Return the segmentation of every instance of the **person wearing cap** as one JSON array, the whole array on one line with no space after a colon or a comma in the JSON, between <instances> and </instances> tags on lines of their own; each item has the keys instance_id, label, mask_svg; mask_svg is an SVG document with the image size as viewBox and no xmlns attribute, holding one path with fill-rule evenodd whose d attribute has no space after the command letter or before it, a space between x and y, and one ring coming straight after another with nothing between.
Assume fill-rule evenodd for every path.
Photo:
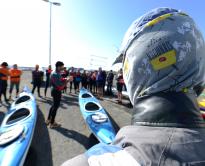
<instances>
[{"instance_id":1,"label":"person wearing cap","mask_svg":"<svg viewBox=\"0 0 205 166\"><path fill-rule=\"evenodd\" d=\"M47 70L46 71L46 78L45 87L44 94L46 98L46 96L48 87L50 86L50 77L52 72L52 68L51 65L49 65Z\"/></svg>"},{"instance_id":2,"label":"person wearing cap","mask_svg":"<svg viewBox=\"0 0 205 166\"><path fill-rule=\"evenodd\" d=\"M11 100L11 97L14 85L16 88L16 98L17 98L19 91L20 82L20 78L22 74L22 71L18 69L18 68L17 64L14 64L12 69L10 71L10 88L9 92L10 96L9 95L9 100Z\"/></svg>"},{"instance_id":3,"label":"person wearing cap","mask_svg":"<svg viewBox=\"0 0 205 166\"><path fill-rule=\"evenodd\" d=\"M195 86L204 84L205 72L205 43L202 35L192 18L186 14L178 10L167 8L157 8L147 13L135 21L133 23L128 30L122 43L121 52L121 56L117 58L117 62L123 61L123 74L129 97L133 105L133 114L130 126L123 127L117 134L115 140L110 145L100 144L93 147L85 153L70 160L63 164L63 166L114 166L118 165L123 166L175 166L186 165L201 166L205 165L205 124L200 113L196 98Z\"/></svg>"},{"instance_id":4,"label":"person wearing cap","mask_svg":"<svg viewBox=\"0 0 205 166\"><path fill-rule=\"evenodd\" d=\"M64 78L62 77L62 73L64 70L64 63L60 61L59 61L55 63L56 68L55 70L51 75L51 95L53 98L53 103L50 109L47 120L46 119L46 124L51 126L49 127L52 128L60 127L61 125L56 122L55 119L57 112L58 109L60 105L61 100L62 92L67 84L71 79Z\"/></svg>"},{"instance_id":5,"label":"person wearing cap","mask_svg":"<svg viewBox=\"0 0 205 166\"><path fill-rule=\"evenodd\" d=\"M42 84L43 78L42 80L43 74L43 72L39 70L39 65L37 65L36 64L35 69L36 70L32 71L32 78L33 82L32 80L33 84L33 87L32 92L33 94L37 86L38 97L41 97L40 90L40 88Z\"/></svg>"},{"instance_id":6,"label":"person wearing cap","mask_svg":"<svg viewBox=\"0 0 205 166\"><path fill-rule=\"evenodd\" d=\"M1 65L0 70L0 103L2 103L1 96L4 95L4 98L6 102L10 101L7 99L7 90L6 92L7 88L7 84L8 86L7 82L9 75L10 75L8 67L8 63L7 62L3 62Z\"/></svg>"}]
</instances>

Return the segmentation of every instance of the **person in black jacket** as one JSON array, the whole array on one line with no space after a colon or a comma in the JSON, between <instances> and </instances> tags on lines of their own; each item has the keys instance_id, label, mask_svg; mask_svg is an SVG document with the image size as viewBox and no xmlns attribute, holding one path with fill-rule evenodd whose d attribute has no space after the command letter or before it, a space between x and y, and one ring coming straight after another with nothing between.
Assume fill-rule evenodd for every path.
<instances>
[{"instance_id":1,"label":"person in black jacket","mask_svg":"<svg viewBox=\"0 0 205 166\"><path fill-rule=\"evenodd\" d=\"M37 86L38 96L41 97L40 92L40 88L42 83L43 77L43 72L39 70L39 65L37 65L36 64L35 69L36 70L32 71L32 79L33 87L32 92L33 94Z\"/></svg>"},{"instance_id":2,"label":"person in black jacket","mask_svg":"<svg viewBox=\"0 0 205 166\"><path fill-rule=\"evenodd\" d=\"M88 79L86 72L85 70L81 76L81 80L82 86L83 87L86 89L87 89Z\"/></svg>"},{"instance_id":3,"label":"person in black jacket","mask_svg":"<svg viewBox=\"0 0 205 166\"><path fill-rule=\"evenodd\" d=\"M46 96L48 87L50 86L50 77L52 72L52 68L51 65L49 65L47 70L46 71L46 78L45 89L44 94L46 98Z\"/></svg>"},{"instance_id":4,"label":"person in black jacket","mask_svg":"<svg viewBox=\"0 0 205 166\"><path fill-rule=\"evenodd\" d=\"M110 70L109 74L108 72L107 81L107 93L108 95L112 95L113 93L112 94L112 89L113 83L114 75L112 70Z\"/></svg>"}]
</instances>

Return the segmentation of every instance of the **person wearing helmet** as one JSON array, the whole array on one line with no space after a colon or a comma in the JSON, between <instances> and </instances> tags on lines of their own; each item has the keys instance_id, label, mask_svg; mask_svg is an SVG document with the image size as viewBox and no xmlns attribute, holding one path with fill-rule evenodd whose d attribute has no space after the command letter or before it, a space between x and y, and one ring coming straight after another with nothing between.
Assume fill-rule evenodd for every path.
<instances>
[{"instance_id":1,"label":"person wearing helmet","mask_svg":"<svg viewBox=\"0 0 205 166\"><path fill-rule=\"evenodd\" d=\"M205 76L205 45L203 37L192 18L186 14L178 10L167 8L159 8L151 11L139 18L131 25L126 34L122 44L121 53L116 62L122 61L123 65L123 76L130 99L133 105L133 114L130 126L123 127L117 134L114 142L110 145L99 144L93 147L85 153L64 163L64 166L113 166L117 165L126 166L168 166L193 165L201 166L205 165L205 124L200 113L196 98L196 92L193 90L196 85L203 84Z\"/></svg>"}]
</instances>

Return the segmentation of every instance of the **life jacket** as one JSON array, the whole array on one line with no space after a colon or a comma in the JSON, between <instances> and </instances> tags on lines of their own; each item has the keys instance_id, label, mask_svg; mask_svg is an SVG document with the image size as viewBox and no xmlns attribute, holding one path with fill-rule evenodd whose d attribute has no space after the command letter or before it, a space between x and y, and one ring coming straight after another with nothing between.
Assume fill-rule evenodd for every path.
<instances>
[{"instance_id":1,"label":"life jacket","mask_svg":"<svg viewBox=\"0 0 205 166\"><path fill-rule=\"evenodd\" d=\"M22 73L22 71L17 69L11 69L10 72L10 81L12 82L16 82L16 83L20 82L20 77Z\"/></svg>"},{"instance_id":2,"label":"life jacket","mask_svg":"<svg viewBox=\"0 0 205 166\"><path fill-rule=\"evenodd\" d=\"M10 74L8 69L3 67L0 67L0 80L2 80L7 81L8 79L8 77Z\"/></svg>"}]
</instances>

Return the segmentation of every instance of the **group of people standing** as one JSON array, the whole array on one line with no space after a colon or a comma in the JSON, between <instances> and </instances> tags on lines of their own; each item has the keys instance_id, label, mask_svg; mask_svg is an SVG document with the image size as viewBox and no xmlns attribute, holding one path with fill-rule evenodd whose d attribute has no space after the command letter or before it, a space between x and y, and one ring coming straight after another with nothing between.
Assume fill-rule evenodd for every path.
<instances>
[{"instance_id":1,"label":"group of people standing","mask_svg":"<svg viewBox=\"0 0 205 166\"><path fill-rule=\"evenodd\" d=\"M1 98L3 94L6 103L8 103L10 99L11 101L12 99L12 92L14 87L16 87L16 97L18 96L20 83L20 78L22 74L22 71L18 69L17 63L16 65L15 63L11 69L9 69L8 64L7 62L3 62L0 67L0 103L2 103L2 102ZM9 96L9 100L7 97L7 92L8 80L10 80Z\"/></svg>"},{"instance_id":2,"label":"group of people standing","mask_svg":"<svg viewBox=\"0 0 205 166\"><path fill-rule=\"evenodd\" d=\"M88 89L100 99L102 99L105 94L110 96L114 94L112 89L114 80L114 74L112 70L108 72L104 71L100 67L99 70L91 71L85 71L85 69L82 73L81 70L72 68L66 69L68 68L64 67L61 72L61 76L65 79L69 76L70 76L74 79L67 85L66 85L62 91L63 93L67 93L67 89L69 88L69 93L73 93L73 89L76 95L79 91L80 87L84 87L84 88ZM32 92L33 94L37 86L38 96L41 97L40 91L40 87L41 87L44 75L44 72L39 70L39 65L36 65L35 69L32 73L32 79L33 87ZM120 103L122 103L122 91L124 86L125 86L123 78L122 69L120 69L116 76L116 82L118 101ZM50 86L50 77L53 70L52 69L50 64L48 68L46 71L46 75L45 88L44 94L46 97L48 87Z\"/></svg>"},{"instance_id":3,"label":"group of people standing","mask_svg":"<svg viewBox=\"0 0 205 166\"><path fill-rule=\"evenodd\" d=\"M83 87L90 90L92 94L93 92L101 101L105 93L106 95L112 95L112 89L114 78L114 74L112 70L108 73L101 68L97 71L84 71L82 74L80 70L77 70L71 67L68 71L64 66L63 62L58 61L56 64L56 68L53 72L51 65L49 65L45 73L46 76L44 94L46 98L47 93L47 89L51 86L51 95L53 98L53 104L49 112L48 118L46 124L52 127L58 127L59 125L55 120L56 113L60 105L61 97L62 93L66 93L67 87L68 85L71 93L74 85L74 92L78 94L80 87ZM18 96L20 83L22 72L23 71L19 70L17 64L14 64L10 70L7 62L2 62L0 69L0 103L2 103L1 96L4 95L5 102L9 102L9 100L12 100L12 92L14 87L16 87L16 97ZM32 93L34 93L37 87L37 92L39 97L42 97L40 89L42 85L44 78L44 72L39 69L39 65L36 65L34 70L32 72L32 85L33 83ZM121 101L121 97L120 93L122 92L123 81L122 71L117 75L117 79L118 100ZM9 98L7 98L7 92L8 80L10 80ZM107 89L105 88L107 83Z\"/></svg>"},{"instance_id":4,"label":"group of people standing","mask_svg":"<svg viewBox=\"0 0 205 166\"><path fill-rule=\"evenodd\" d=\"M71 68L68 72L68 75L72 76L74 81L70 82L70 93L72 93L72 86L74 83L74 89L76 94L79 90L79 86L83 87L90 90L90 92L97 95L99 99L102 99L105 94L108 95L113 95L113 93L112 89L114 80L114 74L112 70L111 70L108 72L105 71L101 69L100 67L98 71L85 71L81 74L80 70L76 71L73 69L75 68ZM117 75L116 82L117 82L118 100L121 104L122 100L122 91L124 84L122 72L122 70L121 69Z\"/></svg>"}]
</instances>

